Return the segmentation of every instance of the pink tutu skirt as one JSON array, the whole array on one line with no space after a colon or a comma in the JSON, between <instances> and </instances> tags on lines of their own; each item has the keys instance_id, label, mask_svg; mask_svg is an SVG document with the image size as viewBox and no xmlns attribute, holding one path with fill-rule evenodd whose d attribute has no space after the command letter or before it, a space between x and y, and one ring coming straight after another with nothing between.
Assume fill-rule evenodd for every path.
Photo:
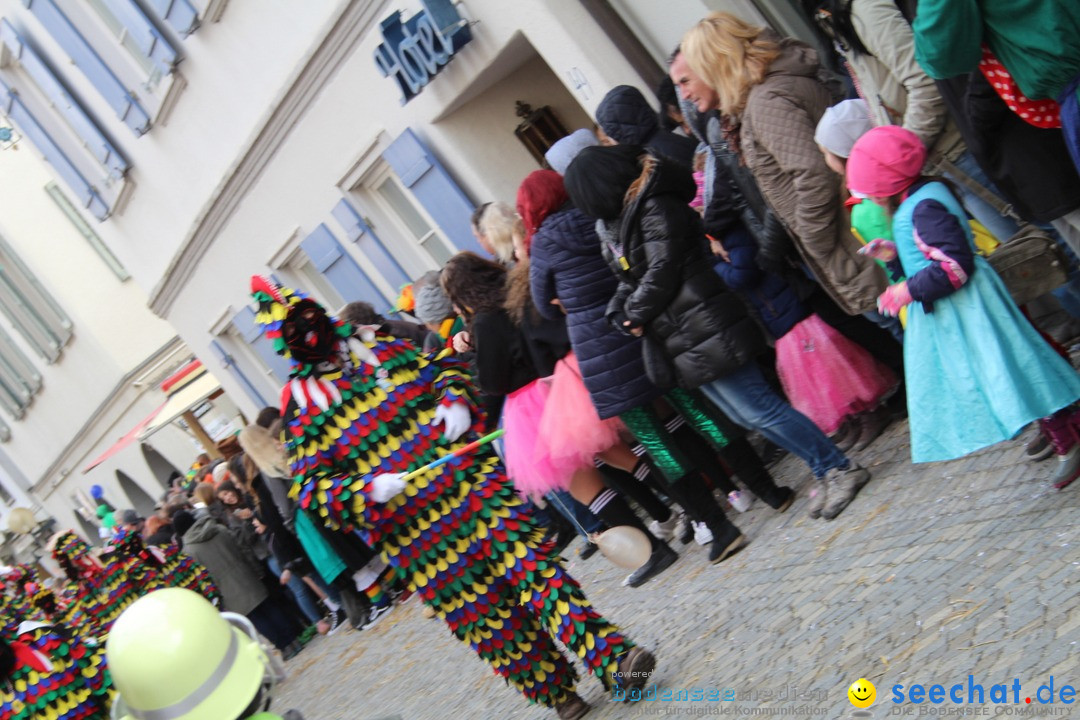
<instances>
[{"instance_id":1,"label":"pink tutu skirt","mask_svg":"<svg viewBox=\"0 0 1080 720\"><path fill-rule=\"evenodd\" d=\"M827 435L837 431L846 417L873 410L896 389L898 382L892 371L874 359L865 349L849 340L814 314L799 323L776 342L777 371L785 392L793 406L809 418Z\"/></svg>"},{"instance_id":2,"label":"pink tutu skirt","mask_svg":"<svg viewBox=\"0 0 1080 720\"><path fill-rule=\"evenodd\" d=\"M563 476L553 463L539 428L549 396L549 385L545 379L538 379L507 396L502 413L502 421L505 432L503 442L508 473L518 492L528 496L540 496L554 488L565 488L569 482L569 476Z\"/></svg>"},{"instance_id":3,"label":"pink tutu skirt","mask_svg":"<svg viewBox=\"0 0 1080 720\"><path fill-rule=\"evenodd\" d=\"M595 456L621 441L620 433L625 427L618 418L603 420L599 417L588 391L583 382L576 356L571 352L558 362L552 378L552 386L539 431L549 446L549 454L554 466L567 476L579 469L593 466Z\"/></svg>"}]
</instances>

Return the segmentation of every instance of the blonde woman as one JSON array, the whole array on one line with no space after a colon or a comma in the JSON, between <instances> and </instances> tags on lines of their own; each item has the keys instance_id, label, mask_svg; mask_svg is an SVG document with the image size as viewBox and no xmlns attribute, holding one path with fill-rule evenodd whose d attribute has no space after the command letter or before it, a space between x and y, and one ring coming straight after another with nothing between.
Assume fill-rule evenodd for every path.
<instances>
[{"instance_id":1,"label":"blonde woman","mask_svg":"<svg viewBox=\"0 0 1080 720\"><path fill-rule=\"evenodd\" d=\"M506 267L514 264L517 248L522 246L525 233L521 219L514 208L503 202L488 203L479 219L477 230L490 248L493 255Z\"/></svg>"},{"instance_id":2,"label":"blonde woman","mask_svg":"<svg viewBox=\"0 0 1080 720\"><path fill-rule=\"evenodd\" d=\"M885 276L875 264L857 252L861 245L852 234L844 211L841 181L828 167L814 140L815 125L836 98L820 77L821 68L815 50L797 40L780 37L765 28L753 26L728 13L712 13L687 32L671 72L685 99L694 103L700 113L716 109L725 117L732 149L740 153L768 201L792 234L801 260L837 304L850 316L875 311L876 298L886 288Z\"/></svg>"}]
</instances>

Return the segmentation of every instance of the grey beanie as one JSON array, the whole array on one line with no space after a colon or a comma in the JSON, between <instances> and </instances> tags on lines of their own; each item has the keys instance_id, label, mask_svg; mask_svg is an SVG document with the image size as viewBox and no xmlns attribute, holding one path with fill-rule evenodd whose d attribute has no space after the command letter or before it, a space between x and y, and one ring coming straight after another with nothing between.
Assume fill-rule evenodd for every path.
<instances>
[{"instance_id":1,"label":"grey beanie","mask_svg":"<svg viewBox=\"0 0 1080 720\"><path fill-rule=\"evenodd\" d=\"M562 138L552 145L545 154L545 158L552 169L563 176L570 164L583 149L587 147L598 145L598 141L594 133L586 129L580 129Z\"/></svg>"},{"instance_id":2,"label":"grey beanie","mask_svg":"<svg viewBox=\"0 0 1080 720\"><path fill-rule=\"evenodd\" d=\"M415 293L415 316L422 322L426 324L435 324L454 314L451 301L442 288L438 281L426 284Z\"/></svg>"},{"instance_id":3,"label":"grey beanie","mask_svg":"<svg viewBox=\"0 0 1080 720\"><path fill-rule=\"evenodd\" d=\"M848 158L856 141L873 127L866 103L860 99L852 99L843 101L826 109L817 126L814 138L816 143L841 158Z\"/></svg>"}]
</instances>

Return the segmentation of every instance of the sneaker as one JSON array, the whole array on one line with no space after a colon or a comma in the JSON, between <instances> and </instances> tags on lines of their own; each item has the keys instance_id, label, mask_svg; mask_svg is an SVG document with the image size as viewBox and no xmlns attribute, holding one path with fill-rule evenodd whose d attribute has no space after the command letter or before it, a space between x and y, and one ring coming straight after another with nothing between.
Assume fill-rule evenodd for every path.
<instances>
[{"instance_id":1,"label":"sneaker","mask_svg":"<svg viewBox=\"0 0 1080 720\"><path fill-rule=\"evenodd\" d=\"M585 544L579 551L579 556L582 560L586 560L592 557L599 549L597 544L587 540Z\"/></svg>"},{"instance_id":2,"label":"sneaker","mask_svg":"<svg viewBox=\"0 0 1080 720\"><path fill-rule=\"evenodd\" d=\"M298 641L294 640L282 651L282 659L286 661L290 660L301 652L304 646Z\"/></svg>"},{"instance_id":3,"label":"sneaker","mask_svg":"<svg viewBox=\"0 0 1080 720\"><path fill-rule=\"evenodd\" d=\"M744 534L740 533L734 538L729 541L723 540L717 540L712 543L710 550L709 559L712 564L718 564L740 551L748 544L748 540Z\"/></svg>"},{"instance_id":4,"label":"sneaker","mask_svg":"<svg viewBox=\"0 0 1080 720\"><path fill-rule=\"evenodd\" d=\"M578 720L584 716L589 711L590 707L580 696L571 691L567 693L563 700L554 707L560 720Z\"/></svg>"},{"instance_id":5,"label":"sneaker","mask_svg":"<svg viewBox=\"0 0 1080 720\"><path fill-rule=\"evenodd\" d=\"M659 540L665 543L673 539L677 527L678 527L682 513L671 511L671 515L667 521L661 522L653 520L649 523L648 530Z\"/></svg>"},{"instance_id":6,"label":"sneaker","mask_svg":"<svg viewBox=\"0 0 1080 720\"><path fill-rule=\"evenodd\" d=\"M881 406L876 410L858 415L856 419L855 430L856 440L853 445L853 450L858 451L866 449L887 427L891 421L891 414L885 406Z\"/></svg>"},{"instance_id":7,"label":"sneaker","mask_svg":"<svg viewBox=\"0 0 1080 720\"><path fill-rule=\"evenodd\" d=\"M1030 461L1041 461L1047 459L1054 454L1054 449L1052 444L1046 436L1040 430L1027 444L1025 448L1025 454Z\"/></svg>"},{"instance_id":8,"label":"sneaker","mask_svg":"<svg viewBox=\"0 0 1080 720\"><path fill-rule=\"evenodd\" d=\"M853 423L850 419L846 419L839 429L828 438L845 454L852 449L858 439L859 435L858 426Z\"/></svg>"},{"instance_id":9,"label":"sneaker","mask_svg":"<svg viewBox=\"0 0 1080 720\"><path fill-rule=\"evenodd\" d=\"M327 622L329 626L328 632L324 633L328 636L334 635L337 631L343 627L342 616L342 612L341 608L336 610L331 610L327 616L325 622Z\"/></svg>"},{"instance_id":10,"label":"sneaker","mask_svg":"<svg viewBox=\"0 0 1080 720\"><path fill-rule=\"evenodd\" d=\"M1054 475L1051 479L1051 483L1055 489L1061 490L1069 485L1080 476L1080 445L1076 445L1069 452L1064 455L1058 455L1058 468Z\"/></svg>"},{"instance_id":11,"label":"sneaker","mask_svg":"<svg viewBox=\"0 0 1080 720\"><path fill-rule=\"evenodd\" d=\"M696 543L701 546L708 546L714 539L712 532L704 522L695 522L692 523L693 529L693 536Z\"/></svg>"},{"instance_id":12,"label":"sneaker","mask_svg":"<svg viewBox=\"0 0 1080 720\"><path fill-rule=\"evenodd\" d=\"M827 520L831 520L838 516L850 503L861 489L870 479L870 472L853 462L846 469L834 468L826 472L825 481L827 488L827 501L821 511L821 516Z\"/></svg>"},{"instance_id":13,"label":"sneaker","mask_svg":"<svg viewBox=\"0 0 1080 720\"><path fill-rule=\"evenodd\" d=\"M656 657L648 650L639 646L635 646L617 660L617 669L612 674L611 680L613 685L627 691L644 687L647 683L656 665Z\"/></svg>"},{"instance_id":14,"label":"sneaker","mask_svg":"<svg viewBox=\"0 0 1080 720\"><path fill-rule=\"evenodd\" d=\"M736 490L728 493L727 499L732 508L741 513L745 512L752 506L752 499L749 494Z\"/></svg>"},{"instance_id":15,"label":"sneaker","mask_svg":"<svg viewBox=\"0 0 1080 720\"><path fill-rule=\"evenodd\" d=\"M366 630L376 625L380 618L392 609L392 605L388 603L384 605L373 605L370 610L368 617L361 629Z\"/></svg>"},{"instance_id":16,"label":"sneaker","mask_svg":"<svg viewBox=\"0 0 1080 720\"><path fill-rule=\"evenodd\" d=\"M678 554L665 543L660 543L645 563L626 578L623 585L631 587L638 587L668 568L677 560Z\"/></svg>"},{"instance_id":17,"label":"sneaker","mask_svg":"<svg viewBox=\"0 0 1080 720\"><path fill-rule=\"evenodd\" d=\"M810 503L808 507L808 514L813 520L821 517L822 511L827 503L827 488L825 483L820 479L815 479L809 492Z\"/></svg>"}]
</instances>

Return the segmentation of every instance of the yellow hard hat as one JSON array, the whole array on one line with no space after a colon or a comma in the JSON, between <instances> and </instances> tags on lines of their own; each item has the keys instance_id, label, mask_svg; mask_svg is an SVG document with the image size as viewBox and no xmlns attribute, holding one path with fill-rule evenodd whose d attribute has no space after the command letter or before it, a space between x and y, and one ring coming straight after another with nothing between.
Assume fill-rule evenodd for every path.
<instances>
[{"instance_id":1,"label":"yellow hard hat","mask_svg":"<svg viewBox=\"0 0 1080 720\"><path fill-rule=\"evenodd\" d=\"M139 599L123 612L112 627L106 648L108 666L122 703L120 717L126 720L235 720L251 705L267 676L268 660L260 645L240 630L230 625L206 599L191 590L172 588L152 592Z\"/></svg>"}]
</instances>

